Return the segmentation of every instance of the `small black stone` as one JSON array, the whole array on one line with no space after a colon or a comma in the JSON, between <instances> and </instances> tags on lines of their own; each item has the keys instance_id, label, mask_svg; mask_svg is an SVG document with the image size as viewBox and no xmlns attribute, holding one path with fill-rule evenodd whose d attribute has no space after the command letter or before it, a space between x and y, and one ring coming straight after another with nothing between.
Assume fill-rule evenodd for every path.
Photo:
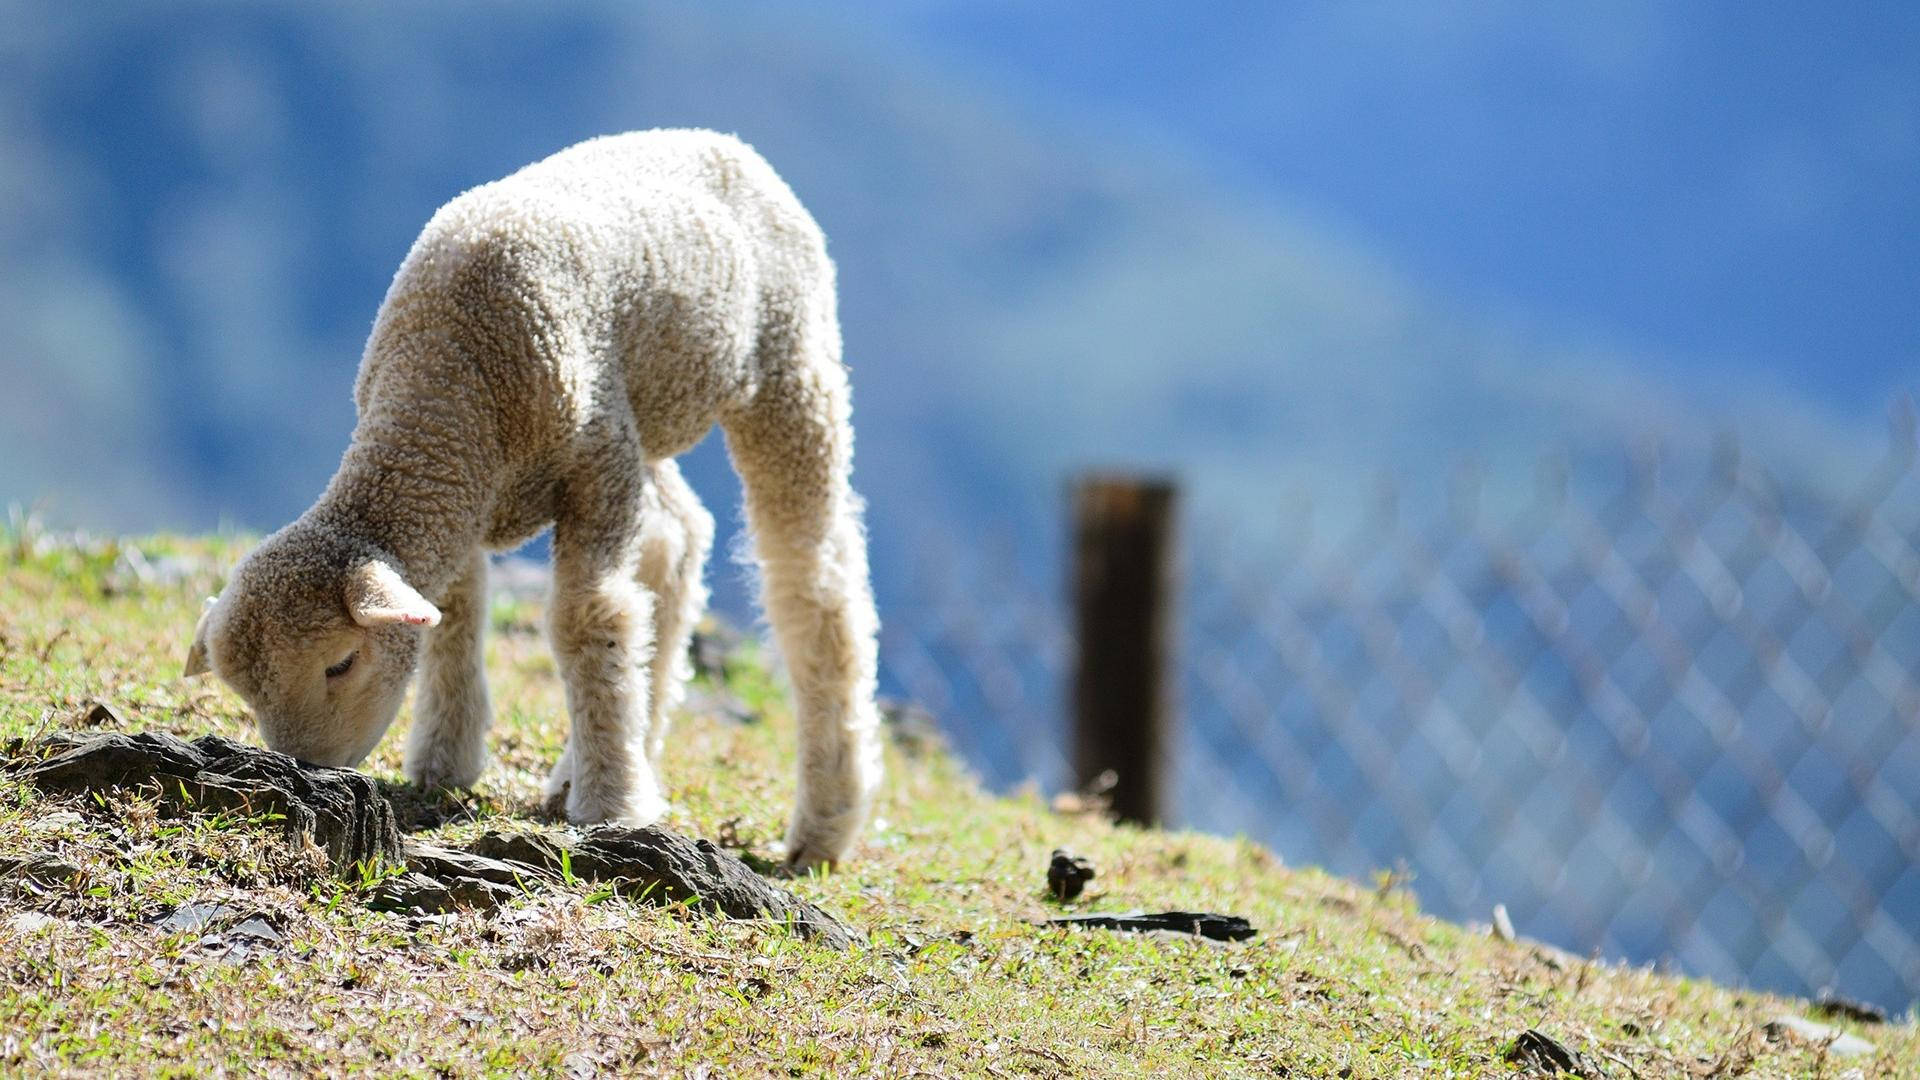
<instances>
[{"instance_id":1,"label":"small black stone","mask_svg":"<svg viewBox=\"0 0 1920 1080\"><path fill-rule=\"evenodd\" d=\"M1082 892L1086 883L1096 876L1095 868L1086 858L1075 855L1064 849L1054 849L1047 873L1047 881L1050 894L1057 900L1069 901L1078 897Z\"/></svg>"},{"instance_id":2,"label":"small black stone","mask_svg":"<svg viewBox=\"0 0 1920 1080\"><path fill-rule=\"evenodd\" d=\"M1889 1013L1879 1006L1841 996L1828 989L1817 998L1810 1011L1817 1015L1848 1020L1860 1023L1885 1024L1889 1022Z\"/></svg>"},{"instance_id":3,"label":"small black stone","mask_svg":"<svg viewBox=\"0 0 1920 1080\"><path fill-rule=\"evenodd\" d=\"M1520 1034L1504 1056L1507 1061L1528 1070L1553 1076L1564 1074L1595 1080L1607 1075L1590 1056L1567 1046L1538 1030L1530 1028Z\"/></svg>"},{"instance_id":4,"label":"small black stone","mask_svg":"<svg viewBox=\"0 0 1920 1080\"><path fill-rule=\"evenodd\" d=\"M1258 932L1245 917L1207 912L1168 911L1155 913L1137 912L1122 914L1090 914L1055 917L1045 921L1048 925L1133 932L1163 931L1190 934L1216 941L1244 941L1254 936Z\"/></svg>"}]
</instances>

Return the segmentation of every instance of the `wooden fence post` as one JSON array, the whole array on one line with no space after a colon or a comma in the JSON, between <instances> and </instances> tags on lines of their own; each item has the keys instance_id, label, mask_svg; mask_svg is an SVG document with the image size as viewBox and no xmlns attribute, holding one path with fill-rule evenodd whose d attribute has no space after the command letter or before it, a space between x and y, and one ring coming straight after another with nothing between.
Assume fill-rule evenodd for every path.
<instances>
[{"instance_id":1,"label":"wooden fence post","mask_svg":"<svg viewBox=\"0 0 1920 1080\"><path fill-rule=\"evenodd\" d=\"M1160 821L1172 704L1169 665L1173 633L1175 577L1173 531L1177 490L1170 480L1117 475L1091 475L1080 478L1074 488L1074 569L1077 656L1073 687L1073 763L1078 785L1085 791L1110 769L1116 775L1109 796L1114 814L1124 820L1150 824Z\"/></svg>"}]
</instances>

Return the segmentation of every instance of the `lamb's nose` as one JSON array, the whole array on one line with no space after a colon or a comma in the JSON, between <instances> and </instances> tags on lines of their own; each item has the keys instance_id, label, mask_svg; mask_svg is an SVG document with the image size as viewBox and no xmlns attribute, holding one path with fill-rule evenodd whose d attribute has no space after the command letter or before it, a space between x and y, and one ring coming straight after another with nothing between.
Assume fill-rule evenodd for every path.
<instances>
[{"instance_id":1,"label":"lamb's nose","mask_svg":"<svg viewBox=\"0 0 1920 1080\"><path fill-rule=\"evenodd\" d=\"M334 765L337 754L324 747L312 745L304 740L290 737L274 725L262 724L260 729L264 742L270 750L287 755L307 764L318 765Z\"/></svg>"}]
</instances>

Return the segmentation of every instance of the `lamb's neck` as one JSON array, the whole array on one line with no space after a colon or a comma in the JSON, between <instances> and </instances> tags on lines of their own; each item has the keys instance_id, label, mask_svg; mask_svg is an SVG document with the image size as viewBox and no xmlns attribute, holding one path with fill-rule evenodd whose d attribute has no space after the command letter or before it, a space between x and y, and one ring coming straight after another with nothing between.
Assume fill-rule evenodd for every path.
<instances>
[{"instance_id":1,"label":"lamb's neck","mask_svg":"<svg viewBox=\"0 0 1920 1080\"><path fill-rule=\"evenodd\" d=\"M363 416L335 477L309 516L393 556L404 579L433 598L453 581L483 537L492 500L491 479L496 473L483 434L462 424L460 417L423 415L416 408L403 417L376 414Z\"/></svg>"}]
</instances>

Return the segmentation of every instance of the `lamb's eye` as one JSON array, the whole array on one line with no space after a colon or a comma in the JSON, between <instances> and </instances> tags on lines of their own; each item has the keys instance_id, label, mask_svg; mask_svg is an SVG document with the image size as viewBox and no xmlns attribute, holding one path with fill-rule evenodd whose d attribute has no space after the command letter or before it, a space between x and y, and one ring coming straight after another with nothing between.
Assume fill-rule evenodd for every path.
<instances>
[{"instance_id":1,"label":"lamb's eye","mask_svg":"<svg viewBox=\"0 0 1920 1080\"><path fill-rule=\"evenodd\" d=\"M357 657L357 649L337 663L325 669L325 675L330 679L337 678L343 675L351 669Z\"/></svg>"}]
</instances>

